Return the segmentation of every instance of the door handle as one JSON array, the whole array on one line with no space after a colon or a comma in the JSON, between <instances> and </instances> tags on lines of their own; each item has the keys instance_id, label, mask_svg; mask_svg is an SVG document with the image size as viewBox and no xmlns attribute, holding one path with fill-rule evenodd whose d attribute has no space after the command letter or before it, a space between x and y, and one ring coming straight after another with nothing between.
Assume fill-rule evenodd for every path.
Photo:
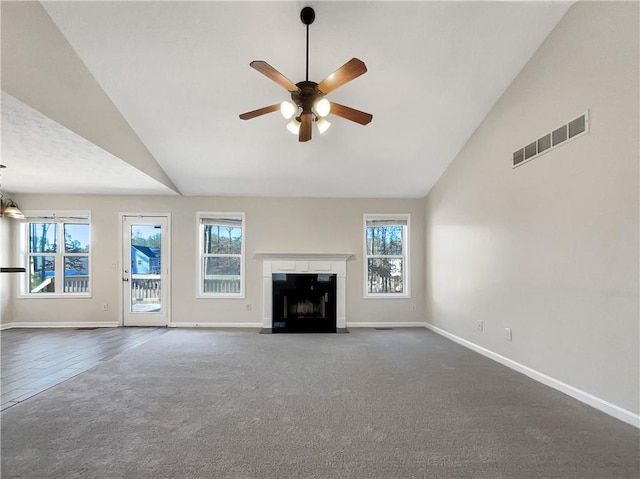
<instances>
[{"instance_id":1,"label":"door handle","mask_svg":"<svg viewBox=\"0 0 640 479\"><path fill-rule=\"evenodd\" d=\"M129 280L129 278L124 278L123 276L122 280L125 282L128 282Z\"/></svg>"}]
</instances>

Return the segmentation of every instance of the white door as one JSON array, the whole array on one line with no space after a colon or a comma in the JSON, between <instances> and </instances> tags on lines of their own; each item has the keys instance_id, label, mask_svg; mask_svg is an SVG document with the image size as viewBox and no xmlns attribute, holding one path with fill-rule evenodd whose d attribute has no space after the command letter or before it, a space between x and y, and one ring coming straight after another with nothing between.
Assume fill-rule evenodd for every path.
<instances>
[{"instance_id":1,"label":"white door","mask_svg":"<svg viewBox=\"0 0 640 479\"><path fill-rule=\"evenodd\" d=\"M122 270L123 300L123 326L167 326L169 322L169 251L168 244L169 240L168 229L169 220L168 216L134 216L124 215L123 220L123 266Z\"/></svg>"}]
</instances>

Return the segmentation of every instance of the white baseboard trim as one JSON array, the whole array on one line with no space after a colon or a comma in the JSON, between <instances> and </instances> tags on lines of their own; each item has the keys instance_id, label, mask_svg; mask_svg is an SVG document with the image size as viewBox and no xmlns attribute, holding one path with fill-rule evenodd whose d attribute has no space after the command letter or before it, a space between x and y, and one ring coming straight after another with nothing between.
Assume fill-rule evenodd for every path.
<instances>
[{"instance_id":1,"label":"white baseboard trim","mask_svg":"<svg viewBox=\"0 0 640 479\"><path fill-rule=\"evenodd\" d=\"M0 324L0 331L2 330L11 329L13 327L12 323L6 323L4 324Z\"/></svg>"},{"instance_id":2,"label":"white baseboard trim","mask_svg":"<svg viewBox=\"0 0 640 479\"><path fill-rule=\"evenodd\" d=\"M212 323L202 322L198 323L192 322L172 322L168 327L209 328L263 328L263 323ZM391 328L424 328L426 323L422 322L348 322L346 327L359 328L374 328L378 327Z\"/></svg>"},{"instance_id":3,"label":"white baseboard trim","mask_svg":"<svg viewBox=\"0 0 640 479\"><path fill-rule=\"evenodd\" d=\"M502 364L533 379L561 392L637 428L640 428L640 415L634 413L579 389L530 368L494 352L439 328L426 322L425 324L426 328L478 353Z\"/></svg>"},{"instance_id":4,"label":"white baseboard trim","mask_svg":"<svg viewBox=\"0 0 640 479\"><path fill-rule=\"evenodd\" d=\"M198 323L194 322L172 322L168 327L176 327L199 328L255 328L262 329L263 325L263 322L255 323L212 323L202 322Z\"/></svg>"},{"instance_id":5,"label":"white baseboard trim","mask_svg":"<svg viewBox=\"0 0 640 479\"><path fill-rule=\"evenodd\" d=\"M347 328L424 328L427 324L424 322L347 322L346 324Z\"/></svg>"},{"instance_id":6,"label":"white baseboard trim","mask_svg":"<svg viewBox=\"0 0 640 479\"><path fill-rule=\"evenodd\" d=\"M27 328L86 328L90 327L107 328L118 327L119 323L116 321L111 322L14 322L6 325L2 325L2 329Z\"/></svg>"}]
</instances>

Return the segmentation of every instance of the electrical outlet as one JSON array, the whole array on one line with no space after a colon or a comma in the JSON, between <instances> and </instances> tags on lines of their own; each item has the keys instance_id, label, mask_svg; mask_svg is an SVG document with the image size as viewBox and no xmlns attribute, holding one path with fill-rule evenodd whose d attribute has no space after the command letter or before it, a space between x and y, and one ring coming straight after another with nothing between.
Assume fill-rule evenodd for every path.
<instances>
[{"instance_id":1,"label":"electrical outlet","mask_svg":"<svg viewBox=\"0 0 640 479\"><path fill-rule=\"evenodd\" d=\"M250 311L252 310L252 306L251 303L247 303L246 306L246 311Z\"/></svg>"},{"instance_id":2,"label":"electrical outlet","mask_svg":"<svg viewBox=\"0 0 640 479\"><path fill-rule=\"evenodd\" d=\"M102 311L108 311L108 305L107 303L103 303L102 306Z\"/></svg>"},{"instance_id":3,"label":"electrical outlet","mask_svg":"<svg viewBox=\"0 0 640 479\"><path fill-rule=\"evenodd\" d=\"M476 328L478 332L482 332L483 330L483 321L479 320L481 321L477 321L476 326Z\"/></svg>"},{"instance_id":4,"label":"electrical outlet","mask_svg":"<svg viewBox=\"0 0 640 479\"><path fill-rule=\"evenodd\" d=\"M511 328L505 328L505 339L508 341L512 341L512 332Z\"/></svg>"},{"instance_id":5,"label":"electrical outlet","mask_svg":"<svg viewBox=\"0 0 640 479\"><path fill-rule=\"evenodd\" d=\"M411 310L412 312L416 312L417 310L417 306L415 303L411 305Z\"/></svg>"},{"instance_id":6,"label":"electrical outlet","mask_svg":"<svg viewBox=\"0 0 640 479\"><path fill-rule=\"evenodd\" d=\"M111 264L111 268L113 269L117 269L119 266L118 262L112 262Z\"/></svg>"}]
</instances>

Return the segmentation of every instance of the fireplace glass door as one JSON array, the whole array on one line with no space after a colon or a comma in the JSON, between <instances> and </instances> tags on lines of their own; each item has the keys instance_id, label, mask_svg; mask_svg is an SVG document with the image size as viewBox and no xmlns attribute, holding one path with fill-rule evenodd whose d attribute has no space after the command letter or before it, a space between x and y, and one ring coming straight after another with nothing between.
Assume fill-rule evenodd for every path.
<instances>
[{"instance_id":1,"label":"fireplace glass door","mask_svg":"<svg viewBox=\"0 0 640 479\"><path fill-rule=\"evenodd\" d=\"M336 332L336 274L273 274L273 322L272 333L285 332Z\"/></svg>"}]
</instances>

